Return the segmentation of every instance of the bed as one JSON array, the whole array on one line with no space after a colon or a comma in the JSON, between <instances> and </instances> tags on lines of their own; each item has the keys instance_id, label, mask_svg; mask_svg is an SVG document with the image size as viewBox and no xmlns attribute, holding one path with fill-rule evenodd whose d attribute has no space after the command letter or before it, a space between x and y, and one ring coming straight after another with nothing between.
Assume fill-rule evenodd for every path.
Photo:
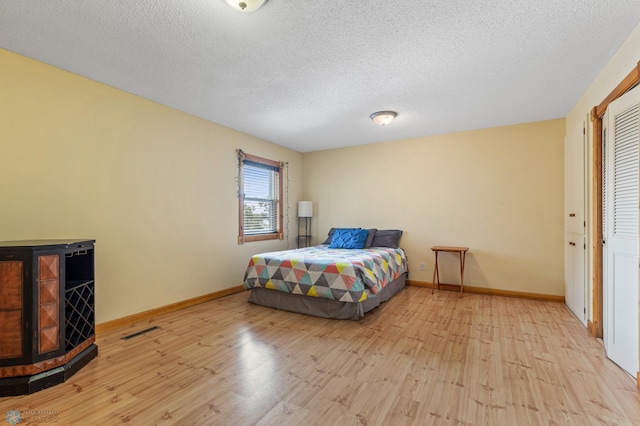
<instances>
[{"instance_id":1,"label":"bed","mask_svg":"<svg viewBox=\"0 0 640 426\"><path fill-rule=\"evenodd\" d=\"M368 312L389 299L404 288L407 272L407 261L405 253L398 245L402 231L397 230L379 231L375 229L364 230L368 235L366 243L355 248L334 243L335 238L344 229L360 229L356 228L332 228L324 244L305 248L258 254L251 258L244 277L244 287L250 291L249 302L264 306L325 318L359 320Z\"/></svg>"}]
</instances>

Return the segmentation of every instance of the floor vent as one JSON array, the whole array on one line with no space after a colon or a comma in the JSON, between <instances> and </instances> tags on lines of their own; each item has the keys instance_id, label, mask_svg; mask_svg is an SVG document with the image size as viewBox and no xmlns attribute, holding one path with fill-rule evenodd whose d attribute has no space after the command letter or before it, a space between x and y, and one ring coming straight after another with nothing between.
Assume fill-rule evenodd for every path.
<instances>
[{"instance_id":1,"label":"floor vent","mask_svg":"<svg viewBox=\"0 0 640 426\"><path fill-rule=\"evenodd\" d=\"M128 335L121 337L122 340L128 340L139 336L144 334L161 328L158 326L154 326L147 329Z\"/></svg>"}]
</instances>

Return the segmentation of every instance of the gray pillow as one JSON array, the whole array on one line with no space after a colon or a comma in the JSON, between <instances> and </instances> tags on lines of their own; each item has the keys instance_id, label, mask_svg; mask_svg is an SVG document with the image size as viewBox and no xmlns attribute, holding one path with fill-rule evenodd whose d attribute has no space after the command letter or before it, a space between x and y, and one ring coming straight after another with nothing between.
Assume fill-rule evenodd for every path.
<instances>
[{"instance_id":1,"label":"gray pillow","mask_svg":"<svg viewBox=\"0 0 640 426\"><path fill-rule=\"evenodd\" d=\"M403 230L377 230L374 237L371 247L385 247L398 248L399 244L402 234Z\"/></svg>"},{"instance_id":2,"label":"gray pillow","mask_svg":"<svg viewBox=\"0 0 640 426\"><path fill-rule=\"evenodd\" d=\"M329 245L330 244L334 233L337 228L331 228L329 231L327 240L322 243L323 244Z\"/></svg>"},{"instance_id":3,"label":"gray pillow","mask_svg":"<svg viewBox=\"0 0 640 426\"><path fill-rule=\"evenodd\" d=\"M366 239L365 243L364 248L370 248L372 245L377 229L375 228L371 228L373 229L367 229L368 233L367 239Z\"/></svg>"}]
</instances>

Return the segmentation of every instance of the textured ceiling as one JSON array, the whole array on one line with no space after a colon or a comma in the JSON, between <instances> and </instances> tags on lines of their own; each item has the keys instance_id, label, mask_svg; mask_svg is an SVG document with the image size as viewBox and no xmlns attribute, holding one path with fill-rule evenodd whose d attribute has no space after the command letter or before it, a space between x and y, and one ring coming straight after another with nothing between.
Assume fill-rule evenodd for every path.
<instances>
[{"instance_id":1,"label":"textured ceiling","mask_svg":"<svg viewBox=\"0 0 640 426\"><path fill-rule=\"evenodd\" d=\"M369 0L365 1L307 0L271 0L255 13L240 13L221 0L0 0L0 47L258 137L302 152L564 117L640 20L640 1L636 0L482 0ZM372 112L390 109L399 112L396 121L387 127L378 127L368 118Z\"/></svg>"}]
</instances>

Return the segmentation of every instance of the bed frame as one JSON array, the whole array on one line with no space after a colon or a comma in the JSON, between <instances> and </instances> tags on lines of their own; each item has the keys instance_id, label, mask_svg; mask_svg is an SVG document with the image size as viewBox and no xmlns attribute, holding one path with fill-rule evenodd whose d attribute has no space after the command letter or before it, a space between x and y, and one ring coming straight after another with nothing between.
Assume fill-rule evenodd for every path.
<instances>
[{"instance_id":1,"label":"bed frame","mask_svg":"<svg viewBox=\"0 0 640 426\"><path fill-rule=\"evenodd\" d=\"M403 273L396 279L388 284L374 297L370 297L361 302L343 302L321 297L312 297L257 287L250 290L249 302L263 306L324 318L358 320L362 319L365 313L387 301L405 287L407 273Z\"/></svg>"}]
</instances>

